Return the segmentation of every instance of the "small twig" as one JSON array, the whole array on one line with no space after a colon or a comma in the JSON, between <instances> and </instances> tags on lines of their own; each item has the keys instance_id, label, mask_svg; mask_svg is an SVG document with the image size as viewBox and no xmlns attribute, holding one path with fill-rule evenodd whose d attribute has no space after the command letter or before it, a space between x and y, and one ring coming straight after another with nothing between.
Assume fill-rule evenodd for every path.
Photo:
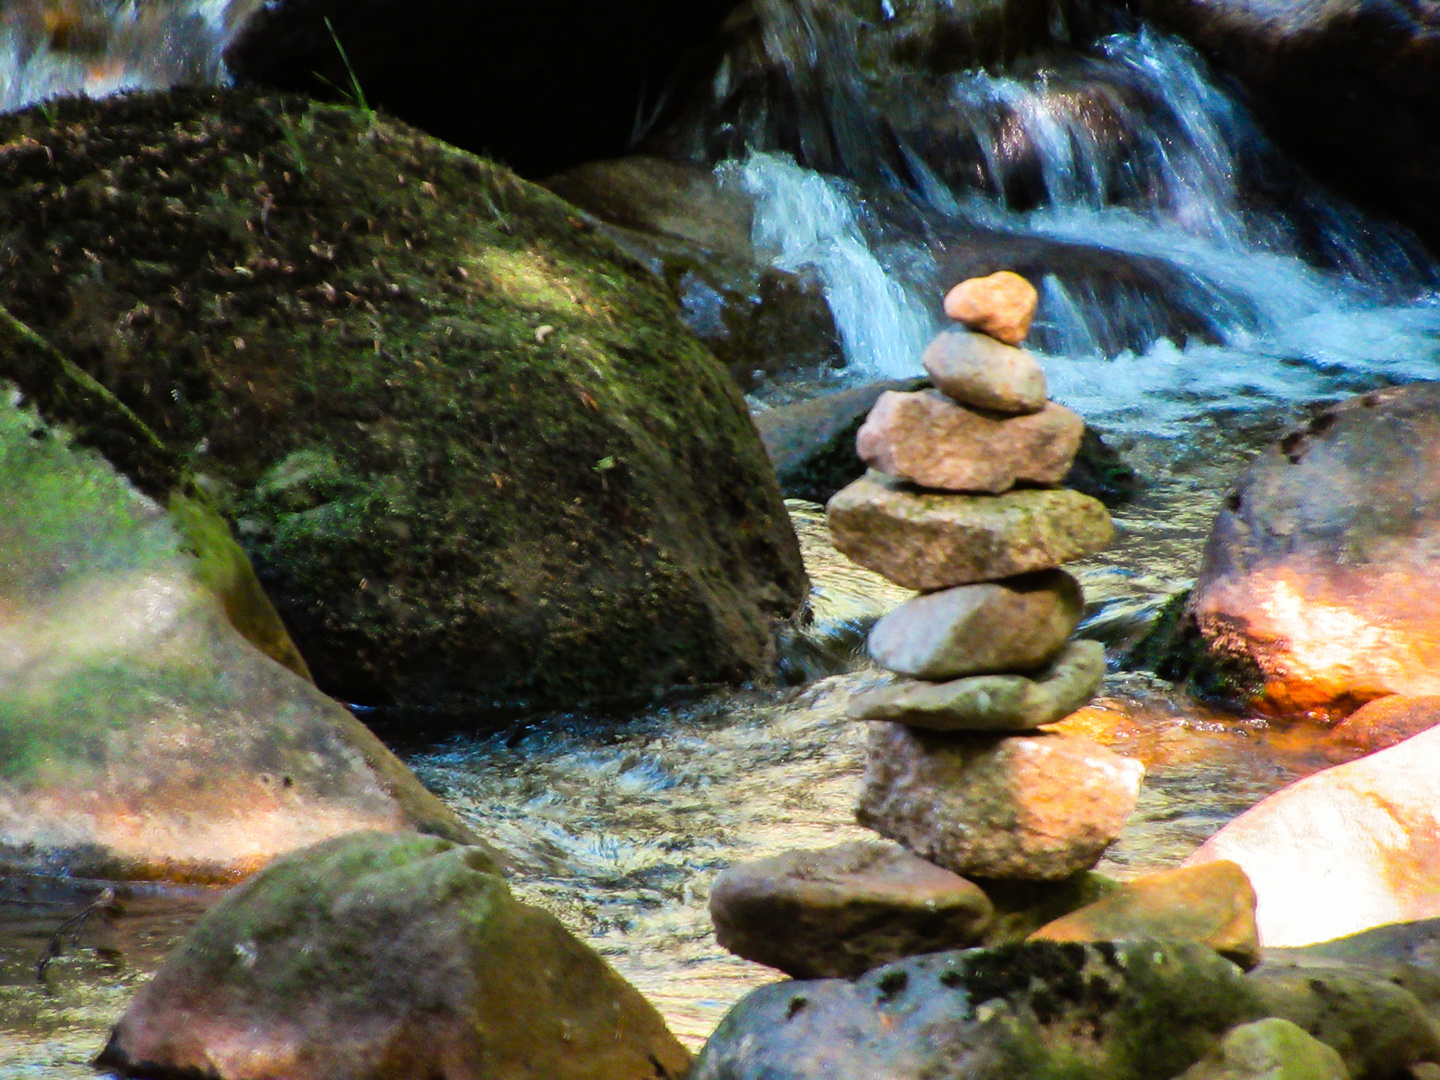
<instances>
[{"instance_id":1,"label":"small twig","mask_svg":"<svg viewBox=\"0 0 1440 1080\"><path fill-rule=\"evenodd\" d=\"M116 901L116 893L114 887L107 887L98 894L83 910L62 922L51 937L36 965L36 980L43 984L48 966L63 954L64 941L68 933L70 947L75 948L79 946L81 936L90 918L98 912L108 915L119 914L120 908Z\"/></svg>"}]
</instances>

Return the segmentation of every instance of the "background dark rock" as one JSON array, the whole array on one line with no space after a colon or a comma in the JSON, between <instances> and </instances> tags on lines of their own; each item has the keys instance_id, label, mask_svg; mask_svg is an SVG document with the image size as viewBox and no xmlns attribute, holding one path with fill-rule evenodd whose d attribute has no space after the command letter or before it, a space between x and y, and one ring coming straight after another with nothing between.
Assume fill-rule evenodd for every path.
<instances>
[{"instance_id":1,"label":"background dark rock","mask_svg":"<svg viewBox=\"0 0 1440 1080\"><path fill-rule=\"evenodd\" d=\"M479 711L491 703L559 703L644 695L673 684L765 677L772 659L772 619L790 614L806 595L798 549L767 461L734 383L680 322L661 285L559 200L494 165L357 110L238 91L180 91L56 105L53 125L37 110L0 120L0 244L7 265L0 300L135 411L225 510L321 688L350 702Z\"/></svg>"}]
</instances>

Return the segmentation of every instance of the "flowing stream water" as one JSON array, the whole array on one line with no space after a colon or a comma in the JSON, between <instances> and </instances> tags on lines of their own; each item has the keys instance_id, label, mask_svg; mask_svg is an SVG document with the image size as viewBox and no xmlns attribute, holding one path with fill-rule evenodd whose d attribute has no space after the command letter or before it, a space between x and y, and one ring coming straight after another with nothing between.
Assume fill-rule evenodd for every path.
<instances>
[{"instance_id":1,"label":"flowing stream water","mask_svg":"<svg viewBox=\"0 0 1440 1080\"><path fill-rule=\"evenodd\" d=\"M1440 275L1418 244L1297 178L1186 46L1139 25L1013 72L964 71L945 78L946 107L973 153L938 162L894 139L883 162L866 160L866 88L831 95L831 131L855 134L821 173L814 146L753 129L716 171L756 199L755 245L781 269L813 269L823 282L849 364L830 384L917 374L954 255L975 243L1067 252L1068 263L1161 268L1165 291L1058 272L1040 276L1042 304L1033 337L1055 396L1106 433L1145 482L1137 499L1116 511L1117 544L1077 567L1089 600L1083 631L1119 652L1167 597L1190 583L1215 509L1246 460L1317 401L1440 372ZM727 692L619 716L541 715L501 732L401 748L422 779L512 858L515 892L555 912L658 1004L682 1039L696 1046L743 991L778 976L718 948L705 904L713 875L735 861L861 837L851 812L863 760L864 731L841 716L848 696L882 678L860 651L866 625L908 594L847 562L829 547L821 507L790 503L813 583L813 623L790 645L817 677L788 689ZM86 1066L127 997L211 898L208 894L125 895L126 915L91 918L38 981L34 967L64 921L94 893L80 884L11 880L0 893L0 1077L91 1075ZM1175 863L1230 818L1276 788L1327 764L1313 748L1316 728L1217 714L1141 674L1113 671L1089 719L1096 736L1145 761L1149 772L1139 812L1099 869L1122 876ZM0 20L0 109L56 92L218 77L218 45L235 5L173 3L174 35L193 35L131 62L121 82L92 81L29 22ZM813 40L830 31L805 21L805 6L767 0L760 13L784 11ZM132 5L107 6L116 38L150 11ZM772 51L796 47L777 22L765 40ZM753 407L794 392L772 387ZM844 56L835 41L811 59Z\"/></svg>"}]
</instances>

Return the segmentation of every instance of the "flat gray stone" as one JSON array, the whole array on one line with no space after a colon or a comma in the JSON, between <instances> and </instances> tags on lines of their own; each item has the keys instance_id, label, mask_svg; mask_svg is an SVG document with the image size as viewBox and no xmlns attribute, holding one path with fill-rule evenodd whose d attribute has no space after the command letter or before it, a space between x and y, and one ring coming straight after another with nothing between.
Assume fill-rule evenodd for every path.
<instances>
[{"instance_id":1,"label":"flat gray stone","mask_svg":"<svg viewBox=\"0 0 1440 1080\"><path fill-rule=\"evenodd\" d=\"M841 490L826 505L834 545L851 560L909 588L928 591L980 581L990 581L1057 567L1105 548L1114 535L1109 513L1100 501L1067 489L1023 489L994 496L915 491L895 479L872 471Z\"/></svg>"},{"instance_id":2,"label":"flat gray stone","mask_svg":"<svg viewBox=\"0 0 1440 1080\"><path fill-rule=\"evenodd\" d=\"M1045 406L1047 394L1046 378L1036 358L1029 352L1001 342L987 335L960 329L951 329L938 334L922 354L922 363L938 389L956 402L1010 414L1036 413Z\"/></svg>"},{"instance_id":3,"label":"flat gray stone","mask_svg":"<svg viewBox=\"0 0 1440 1080\"><path fill-rule=\"evenodd\" d=\"M876 623L869 637L869 654L878 665L896 673L934 681L988 673L1027 672L1044 666L1059 653L1083 614L1083 595L1078 581L1062 570L1050 570L1001 581L964 585L918 596L906 601Z\"/></svg>"},{"instance_id":4,"label":"flat gray stone","mask_svg":"<svg viewBox=\"0 0 1440 1080\"><path fill-rule=\"evenodd\" d=\"M857 433L857 453L871 468L927 488L943 490L1000 493L1020 483L1055 484L1064 479L1075 460L1085 428L1084 421L1071 410L1050 401L1040 411L1025 415L1004 415L959 404L937 390L883 393Z\"/></svg>"},{"instance_id":5,"label":"flat gray stone","mask_svg":"<svg viewBox=\"0 0 1440 1080\"><path fill-rule=\"evenodd\" d=\"M735 954L779 969L797 978L852 977L903 957L978 944L994 915L992 904L979 887L892 844L863 840L817 851L790 851L771 858L733 865L718 876L711 892L710 910L719 943Z\"/></svg>"},{"instance_id":6,"label":"flat gray stone","mask_svg":"<svg viewBox=\"0 0 1440 1080\"><path fill-rule=\"evenodd\" d=\"M1097 690L1106 671L1102 644L1083 640L1070 642L1046 669L1033 677L1021 675L983 675L937 683L912 679L854 697L846 708L849 719L891 721L935 731L1001 732L1026 730L1057 721L1086 705Z\"/></svg>"},{"instance_id":7,"label":"flat gray stone","mask_svg":"<svg viewBox=\"0 0 1440 1080\"><path fill-rule=\"evenodd\" d=\"M1056 881L1094 866L1134 810L1145 769L1139 761L1121 756L1089 740L1055 733L1002 736L934 733L892 723L876 723L871 729L857 821L926 859L962 875L983 878Z\"/></svg>"}]
</instances>

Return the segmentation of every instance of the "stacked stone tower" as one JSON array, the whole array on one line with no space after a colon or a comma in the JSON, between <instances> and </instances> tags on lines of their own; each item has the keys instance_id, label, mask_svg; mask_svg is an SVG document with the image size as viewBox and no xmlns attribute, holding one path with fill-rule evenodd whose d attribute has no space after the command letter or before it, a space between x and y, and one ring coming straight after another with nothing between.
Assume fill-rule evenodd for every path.
<instances>
[{"instance_id":1,"label":"stacked stone tower","mask_svg":"<svg viewBox=\"0 0 1440 1080\"><path fill-rule=\"evenodd\" d=\"M849 716L872 725L857 819L908 852L877 844L852 844L731 867L717 880L710 903L720 942L734 951L802 976L858 973L862 965L983 940L994 909L984 894L991 881L1056 882L1092 867L1135 809L1144 766L1082 738L1041 729L1087 704L1105 672L1101 645L1072 639L1083 610L1081 587L1061 566L1103 548L1113 538L1109 513L1097 499L1056 486L1072 466L1085 426L1077 414L1047 399L1045 376L1034 357L1022 349L1038 297L1019 275L1002 273L961 283L946 297L946 311L963 326L944 331L922 357L936 389L883 394L858 433L858 449L871 471L832 497L827 510L835 546L854 561L919 594L876 623L868 640L871 657L899 679L850 702Z\"/></svg>"}]
</instances>

